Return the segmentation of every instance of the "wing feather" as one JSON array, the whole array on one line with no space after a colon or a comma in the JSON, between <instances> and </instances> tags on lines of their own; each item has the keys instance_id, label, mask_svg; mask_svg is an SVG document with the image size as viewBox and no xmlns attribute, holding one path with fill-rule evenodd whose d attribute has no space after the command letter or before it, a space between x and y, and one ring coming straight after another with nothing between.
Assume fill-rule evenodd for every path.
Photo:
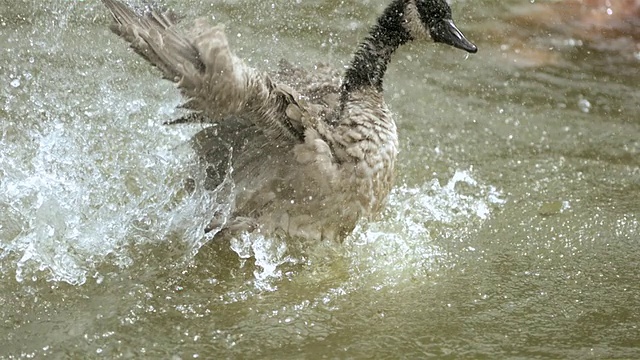
<instances>
[{"instance_id":1,"label":"wing feather","mask_svg":"<svg viewBox=\"0 0 640 360\"><path fill-rule=\"evenodd\" d=\"M114 20L110 29L129 43L133 50L161 71L164 78L176 83L186 100L182 107L200 114L187 116L170 123L193 122L217 122L240 118L248 120L265 133L268 139L294 144L303 142L306 128L314 125L314 121L302 104L298 101L300 97L294 90L276 83L267 75L256 71L234 55L231 51L222 25L211 26L204 20L197 20L190 32L183 34L175 27L178 17L171 11L161 12L151 9L141 16L118 0L101 0L110 11ZM294 119L286 114L296 113ZM292 107L298 108L297 112L291 111Z\"/></svg>"}]
</instances>

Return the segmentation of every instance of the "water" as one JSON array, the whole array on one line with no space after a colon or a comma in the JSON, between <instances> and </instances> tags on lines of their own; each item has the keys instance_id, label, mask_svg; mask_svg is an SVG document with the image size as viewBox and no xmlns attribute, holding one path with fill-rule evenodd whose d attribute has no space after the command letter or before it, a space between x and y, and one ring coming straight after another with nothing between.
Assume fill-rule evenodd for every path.
<instances>
[{"instance_id":1,"label":"water","mask_svg":"<svg viewBox=\"0 0 640 360\"><path fill-rule=\"evenodd\" d=\"M202 174L186 141L199 127L160 125L178 115L179 94L108 31L107 13L98 2L0 2L0 268L1 358L61 357L260 358L418 358L430 356L452 358L636 358L640 356L638 238L640 210L640 103L637 49L616 48L603 51L583 45L572 33L536 32L508 17L523 5L516 1L454 2L454 14L458 25L481 51L469 57L455 50L429 44L411 44L397 53L385 83L388 102L397 115L401 146L398 182L380 219L360 226L344 244L301 244L250 236L227 243L213 243L201 235L212 210L227 211L224 188L214 194L201 188ZM269 71L281 56L308 65L321 60L342 67L367 26L384 6L382 1L267 2L228 1L213 5L169 3L188 18L211 14L224 23L238 53L252 64ZM187 179L195 179L196 189L187 192Z\"/></svg>"}]
</instances>

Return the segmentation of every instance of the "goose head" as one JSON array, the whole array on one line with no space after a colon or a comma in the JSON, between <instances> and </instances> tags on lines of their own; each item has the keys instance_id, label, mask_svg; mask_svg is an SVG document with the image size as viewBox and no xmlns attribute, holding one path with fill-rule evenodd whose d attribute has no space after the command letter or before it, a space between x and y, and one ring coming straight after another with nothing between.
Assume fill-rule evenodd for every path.
<instances>
[{"instance_id":1,"label":"goose head","mask_svg":"<svg viewBox=\"0 0 640 360\"><path fill-rule=\"evenodd\" d=\"M466 38L453 22L451 9L445 0L408 0L405 4L404 24L405 28L413 39L430 38L435 42L442 43L464 50L470 53L477 53L477 47Z\"/></svg>"},{"instance_id":2,"label":"goose head","mask_svg":"<svg viewBox=\"0 0 640 360\"><path fill-rule=\"evenodd\" d=\"M348 101L350 93L355 90L370 87L379 92L383 91L382 83L385 72L392 55L398 47L413 40L430 39L436 42L442 43L473 53L477 52L477 47L467 39L455 25L452 20L451 9L445 0L394 0L388 6L371 29L369 35L361 42L345 75L342 87L341 101L343 105Z\"/></svg>"}]
</instances>

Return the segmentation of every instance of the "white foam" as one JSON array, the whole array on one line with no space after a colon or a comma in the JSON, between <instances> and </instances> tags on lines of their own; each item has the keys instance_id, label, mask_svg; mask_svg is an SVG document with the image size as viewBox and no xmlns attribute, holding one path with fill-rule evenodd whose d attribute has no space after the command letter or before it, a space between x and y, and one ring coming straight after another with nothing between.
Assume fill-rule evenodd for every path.
<instances>
[{"instance_id":1,"label":"white foam","mask_svg":"<svg viewBox=\"0 0 640 360\"><path fill-rule=\"evenodd\" d=\"M500 192L491 186L483 185L474 179L472 170L457 170L452 177L443 185L435 179L418 187L399 186L394 189L390 196L386 215L384 219L357 228L349 243L349 252L353 253L351 268L357 269L358 274L352 274L360 278L367 277L378 287L389 285L396 285L401 282L413 280L414 275L426 272L444 255L444 251L440 249L432 235L434 228L443 229L452 233L465 231L470 223L477 225L490 217L492 207L504 204Z\"/></svg>"},{"instance_id":2,"label":"white foam","mask_svg":"<svg viewBox=\"0 0 640 360\"><path fill-rule=\"evenodd\" d=\"M207 218L224 195L205 191L199 185L190 195L185 188L185 178L195 178L197 185L204 172L199 169L193 152L185 142L192 132L179 127L164 127L159 124L175 104L160 107L157 114L149 113L149 107L139 98L121 99L131 94L117 95L105 86L102 108L94 105L77 114L78 103L67 105L62 102L52 109L41 100L32 102L36 107L23 123L3 122L0 144L0 210L4 211L0 226L0 259L3 270L15 271L16 281L39 278L76 284L83 284L89 276L101 278L96 269L108 258L111 264L124 267L132 264L131 246L150 243L159 244L175 238L182 243L186 257L192 256L207 238L203 236ZM156 120L144 123L143 118Z\"/></svg>"}]
</instances>

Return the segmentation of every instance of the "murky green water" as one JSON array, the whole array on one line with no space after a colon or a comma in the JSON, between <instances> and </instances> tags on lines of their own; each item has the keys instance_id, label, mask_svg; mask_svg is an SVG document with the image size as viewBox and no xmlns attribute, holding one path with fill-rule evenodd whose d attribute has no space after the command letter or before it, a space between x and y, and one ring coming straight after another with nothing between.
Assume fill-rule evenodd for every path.
<instances>
[{"instance_id":1,"label":"murky green water","mask_svg":"<svg viewBox=\"0 0 640 360\"><path fill-rule=\"evenodd\" d=\"M443 46L415 43L399 51L386 79L387 100L397 116L401 145L399 180L383 218L360 229L343 244L296 245L272 239L207 244L201 233L208 214L225 198L198 188L192 195L184 192L183 179L203 177L186 142L198 127L162 127L161 123L177 115L178 93L107 30L108 14L98 1L0 1L0 315L0 358L87 358L424 358L640 358L640 104L638 49L600 52L539 28L524 28L507 19L519 1L456 1L453 10L458 25L481 49L473 57ZM171 6L191 18L210 13L225 24L237 52L255 66L271 70L281 56L306 65L320 61L342 66L384 1L349 1L201 2L189 4L173 1Z\"/></svg>"}]
</instances>

